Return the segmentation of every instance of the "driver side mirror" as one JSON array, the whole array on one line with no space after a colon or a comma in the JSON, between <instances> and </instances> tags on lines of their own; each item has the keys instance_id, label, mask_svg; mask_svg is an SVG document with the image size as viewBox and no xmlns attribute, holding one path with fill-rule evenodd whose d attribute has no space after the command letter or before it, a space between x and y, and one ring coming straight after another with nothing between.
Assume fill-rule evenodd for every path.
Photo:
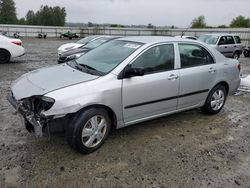
<instances>
[{"instance_id":1,"label":"driver side mirror","mask_svg":"<svg viewBox=\"0 0 250 188\"><path fill-rule=\"evenodd\" d=\"M130 67L125 68L125 70L124 70L122 75L124 76L120 77L120 75L118 79L127 78L129 78L137 76L143 76L144 74L144 69L142 68L133 68L129 66Z\"/></svg>"}]
</instances>

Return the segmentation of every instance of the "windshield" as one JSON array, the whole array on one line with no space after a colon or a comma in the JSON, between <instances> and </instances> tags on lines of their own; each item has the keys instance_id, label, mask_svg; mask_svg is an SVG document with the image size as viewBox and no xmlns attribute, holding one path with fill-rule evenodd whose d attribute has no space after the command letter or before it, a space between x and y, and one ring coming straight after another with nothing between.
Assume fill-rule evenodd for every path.
<instances>
[{"instance_id":1,"label":"windshield","mask_svg":"<svg viewBox=\"0 0 250 188\"><path fill-rule=\"evenodd\" d=\"M98 39L91 41L87 44L82 47L84 48L92 49L96 48L107 41L109 39L107 38L98 38Z\"/></svg>"},{"instance_id":2,"label":"windshield","mask_svg":"<svg viewBox=\"0 0 250 188\"><path fill-rule=\"evenodd\" d=\"M86 65L93 68L94 69L105 74L111 71L112 70L123 61L130 55L139 48L142 44L140 43L125 41L117 40L113 40L87 53L83 56L76 60L77 63L81 65Z\"/></svg>"},{"instance_id":3,"label":"windshield","mask_svg":"<svg viewBox=\"0 0 250 188\"><path fill-rule=\"evenodd\" d=\"M76 42L76 43L81 44L85 44L89 42L95 38L97 36L89 36L87 37L86 37Z\"/></svg>"},{"instance_id":4,"label":"windshield","mask_svg":"<svg viewBox=\"0 0 250 188\"><path fill-rule=\"evenodd\" d=\"M199 40L208 44L210 44L215 45L217 42L219 37L214 35L202 35L204 36L199 36L198 39Z\"/></svg>"}]
</instances>

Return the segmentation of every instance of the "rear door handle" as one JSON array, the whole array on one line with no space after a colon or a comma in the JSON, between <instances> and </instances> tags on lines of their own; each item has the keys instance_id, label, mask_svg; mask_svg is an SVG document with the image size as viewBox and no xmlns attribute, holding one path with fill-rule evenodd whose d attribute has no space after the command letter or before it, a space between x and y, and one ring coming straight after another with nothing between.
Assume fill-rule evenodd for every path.
<instances>
[{"instance_id":1,"label":"rear door handle","mask_svg":"<svg viewBox=\"0 0 250 188\"><path fill-rule=\"evenodd\" d=\"M227 48L227 46L224 47Z\"/></svg>"},{"instance_id":2,"label":"rear door handle","mask_svg":"<svg viewBox=\"0 0 250 188\"><path fill-rule=\"evenodd\" d=\"M211 67L208 72L211 73L215 73L217 71L215 69Z\"/></svg>"},{"instance_id":3,"label":"rear door handle","mask_svg":"<svg viewBox=\"0 0 250 188\"><path fill-rule=\"evenodd\" d=\"M168 77L168 80L175 80L179 78L178 75L172 74Z\"/></svg>"}]
</instances>

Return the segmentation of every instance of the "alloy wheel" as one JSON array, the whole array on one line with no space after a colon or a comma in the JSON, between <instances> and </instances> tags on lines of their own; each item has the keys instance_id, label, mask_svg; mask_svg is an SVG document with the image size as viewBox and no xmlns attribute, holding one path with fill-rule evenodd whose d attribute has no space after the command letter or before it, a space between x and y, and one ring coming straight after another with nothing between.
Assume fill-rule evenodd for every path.
<instances>
[{"instance_id":1,"label":"alloy wheel","mask_svg":"<svg viewBox=\"0 0 250 188\"><path fill-rule=\"evenodd\" d=\"M97 115L89 119L82 129L82 141L83 145L89 148L92 148L96 146L101 143L105 136L107 129L107 123L106 119L103 116Z\"/></svg>"},{"instance_id":2,"label":"alloy wheel","mask_svg":"<svg viewBox=\"0 0 250 188\"><path fill-rule=\"evenodd\" d=\"M223 107L225 100L225 95L223 91L224 90L219 89L217 90L216 90L212 96L211 101L211 108L216 111L217 111Z\"/></svg>"}]
</instances>

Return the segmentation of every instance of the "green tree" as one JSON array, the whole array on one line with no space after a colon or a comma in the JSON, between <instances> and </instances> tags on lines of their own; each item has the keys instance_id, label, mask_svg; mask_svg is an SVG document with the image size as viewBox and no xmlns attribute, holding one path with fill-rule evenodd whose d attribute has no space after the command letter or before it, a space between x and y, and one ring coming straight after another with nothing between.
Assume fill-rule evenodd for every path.
<instances>
[{"instance_id":1,"label":"green tree","mask_svg":"<svg viewBox=\"0 0 250 188\"><path fill-rule=\"evenodd\" d=\"M46 5L40 7L40 10L35 13L31 10L28 11L26 15L26 18L27 24L32 25L36 25L53 26L64 26L66 21L66 12L65 8L61 8L58 6L54 7L50 7Z\"/></svg>"},{"instance_id":2,"label":"green tree","mask_svg":"<svg viewBox=\"0 0 250 188\"><path fill-rule=\"evenodd\" d=\"M250 19L243 16L239 16L235 18L231 21L230 27L237 28L249 28L250 26Z\"/></svg>"},{"instance_id":3,"label":"green tree","mask_svg":"<svg viewBox=\"0 0 250 188\"><path fill-rule=\"evenodd\" d=\"M26 21L25 18L22 18L18 20L18 24L22 25L26 25Z\"/></svg>"},{"instance_id":4,"label":"green tree","mask_svg":"<svg viewBox=\"0 0 250 188\"><path fill-rule=\"evenodd\" d=\"M16 11L15 2L12 0L0 0L0 23L3 24L16 24L18 20L16 15Z\"/></svg>"},{"instance_id":5,"label":"green tree","mask_svg":"<svg viewBox=\"0 0 250 188\"><path fill-rule=\"evenodd\" d=\"M192 23L191 24L191 28L205 28L206 26L205 17L204 16L200 16L198 17L193 19Z\"/></svg>"},{"instance_id":6,"label":"green tree","mask_svg":"<svg viewBox=\"0 0 250 188\"><path fill-rule=\"evenodd\" d=\"M29 10L26 15L26 23L29 25L36 25L36 16L34 12L35 11Z\"/></svg>"}]
</instances>

